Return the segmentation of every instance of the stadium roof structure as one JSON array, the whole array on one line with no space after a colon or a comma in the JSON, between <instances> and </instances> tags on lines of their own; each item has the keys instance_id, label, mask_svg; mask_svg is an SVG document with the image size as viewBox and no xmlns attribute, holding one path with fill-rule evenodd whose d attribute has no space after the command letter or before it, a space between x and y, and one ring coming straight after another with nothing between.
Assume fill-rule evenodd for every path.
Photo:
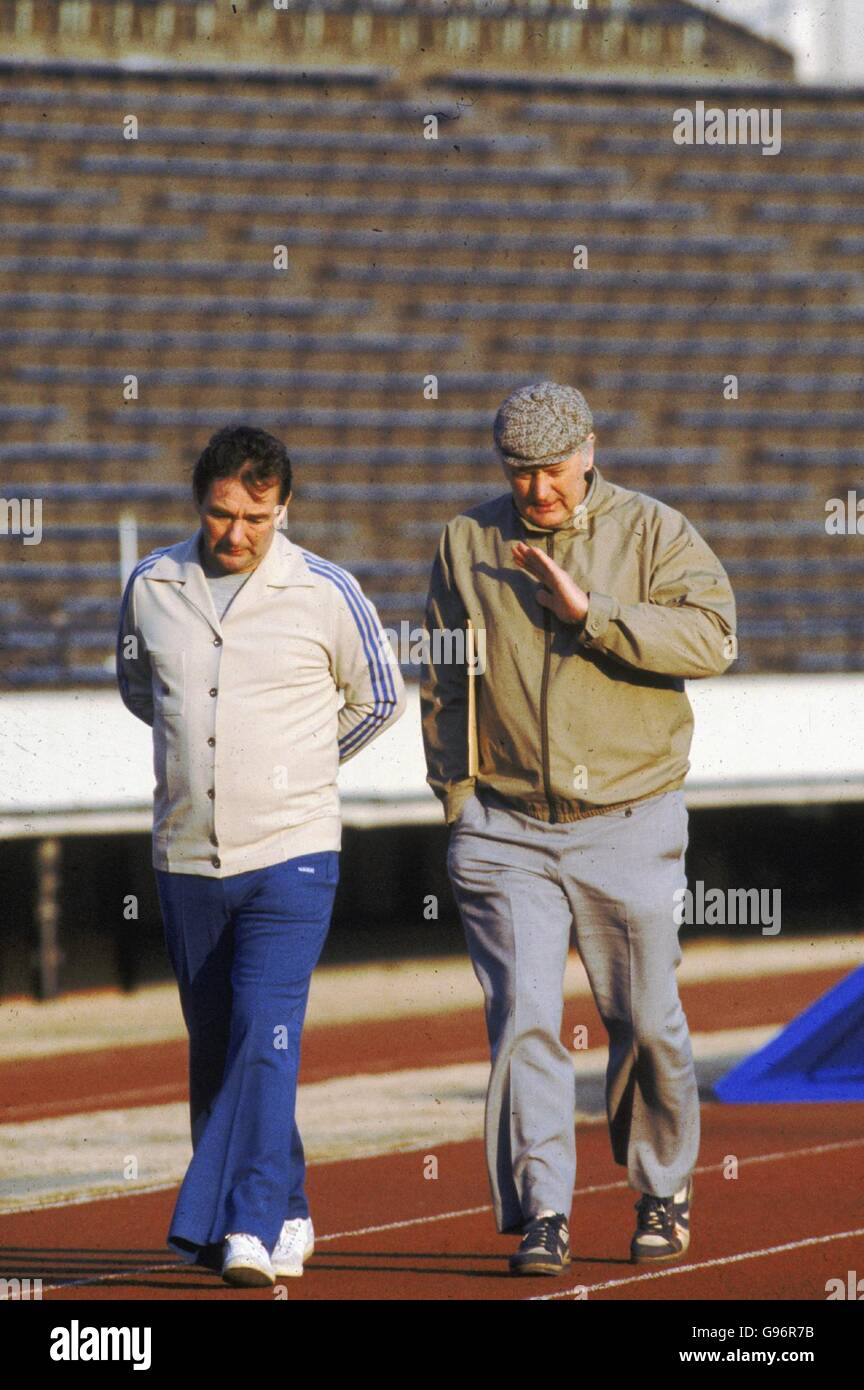
<instances>
[{"instance_id":1,"label":"stadium roof structure","mask_svg":"<svg viewBox=\"0 0 864 1390\"><path fill-rule=\"evenodd\" d=\"M755 80L792 80L795 60L785 48L687 0L477 0L237 0L233 3L201 3L197 0L65 0L63 5L35 7L17 0L0 0L5 55L13 57L109 60L125 67L161 61L174 70L204 62L220 67L274 65L303 70L368 66L371 55L415 81L433 73L468 66L503 74L523 72L697 76L709 80L728 75Z\"/></svg>"}]
</instances>

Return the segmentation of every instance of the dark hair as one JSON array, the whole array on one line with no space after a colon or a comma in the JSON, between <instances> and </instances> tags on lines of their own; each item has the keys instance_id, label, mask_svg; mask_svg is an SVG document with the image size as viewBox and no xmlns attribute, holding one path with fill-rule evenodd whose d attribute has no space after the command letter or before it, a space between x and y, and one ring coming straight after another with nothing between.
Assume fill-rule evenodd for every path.
<instances>
[{"instance_id":1,"label":"dark hair","mask_svg":"<svg viewBox=\"0 0 864 1390\"><path fill-rule=\"evenodd\" d=\"M240 425L225 427L213 435L194 466L192 478L192 489L196 502L202 503L213 480L239 476L244 486L253 495L267 489L275 482L279 482L279 502L283 504L291 490L292 477L291 464L284 445L273 436L258 428Z\"/></svg>"}]
</instances>

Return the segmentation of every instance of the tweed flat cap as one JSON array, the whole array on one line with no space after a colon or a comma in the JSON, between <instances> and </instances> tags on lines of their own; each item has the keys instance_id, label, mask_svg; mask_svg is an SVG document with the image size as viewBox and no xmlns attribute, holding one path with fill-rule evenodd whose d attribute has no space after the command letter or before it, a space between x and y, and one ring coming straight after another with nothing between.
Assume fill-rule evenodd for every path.
<instances>
[{"instance_id":1,"label":"tweed flat cap","mask_svg":"<svg viewBox=\"0 0 864 1390\"><path fill-rule=\"evenodd\" d=\"M495 446L504 462L514 467L551 466L571 457L593 431L593 418L585 398L577 389L550 381L542 381L517 389L505 399L497 412L493 429Z\"/></svg>"}]
</instances>

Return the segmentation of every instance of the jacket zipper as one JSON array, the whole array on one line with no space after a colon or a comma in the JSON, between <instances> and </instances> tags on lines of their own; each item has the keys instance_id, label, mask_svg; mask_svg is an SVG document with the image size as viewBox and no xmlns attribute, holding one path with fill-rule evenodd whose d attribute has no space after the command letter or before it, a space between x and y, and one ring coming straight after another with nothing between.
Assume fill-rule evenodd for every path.
<instances>
[{"instance_id":1,"label":"jacket zipper","mask_svg":"<svg viewBox=\"0 0 864 1390\"><path fill-rule=\"evenodd\" d=\"M548 715L548 688L551 664L552 630L552 612L544 607L544 660L541 690L541 754L542 758L544 786L549 812L550 824L556 824L557 820L553 805L549 752ZM546 538L546 551L553 559L554 539L550 533Z\"/></svg>"}]
</instances>

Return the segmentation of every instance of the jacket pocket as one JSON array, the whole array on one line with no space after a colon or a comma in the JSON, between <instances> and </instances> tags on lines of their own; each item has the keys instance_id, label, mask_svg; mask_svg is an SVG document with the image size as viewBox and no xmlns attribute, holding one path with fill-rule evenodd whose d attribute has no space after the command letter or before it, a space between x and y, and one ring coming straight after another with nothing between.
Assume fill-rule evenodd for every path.
<instances>
[{"instance_id":1,"label":"jacket pocket","mask_svg":"<svg viewBox=\"0 0 864 1390\"><path fill-rule=\"evenodd\" d=\"M182 650L168 650L148 648L148 654L151 662L154 709L156 714L168 718L182 715L185 707L185 669L186 653Z\"/></svg>"}]
</instances>

